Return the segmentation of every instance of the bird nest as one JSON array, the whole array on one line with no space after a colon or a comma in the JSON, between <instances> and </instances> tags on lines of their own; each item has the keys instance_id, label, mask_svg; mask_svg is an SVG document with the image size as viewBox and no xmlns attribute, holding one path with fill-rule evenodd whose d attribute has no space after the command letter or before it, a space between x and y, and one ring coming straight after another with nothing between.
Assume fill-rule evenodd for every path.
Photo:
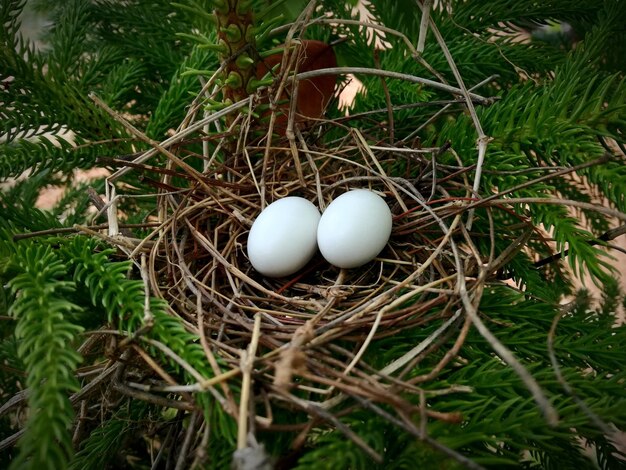
<instances>
[{"instance_id":1,"label":"bird nest","mask_svg":"<svg viewBox=\"0 0 626 470\"><path fill-rule=\"evenodd\" d=\"M160 266L157 279L167 279L167 287L155 286L186 320L197 324L233 367L239 366L239 351L248 347L254 330L255 317L260 324L257 355L265 370L257 382L287 388L294 385L294 375L299 377L297 388L318 388L350 375L371 342L378 338L392 336L401 330L450 317L454 312L455 266L448 257L450 236L460 232L458 226L443 233L437 223L445 213L457 210L454 206L430 209L435 197L447 197L437 191L429 198L433 176L417 178L388 176L402 166L408 174L428 174L431 162L422 157L433 150L396 149L386 146L370 146L358 130L350 130L335 149L308 142L300 135L294 147L282 145L263 147L239 139L239 149L223 163L210 163L209 170L184 193L163 195L160 199L160 211L167 225L153 249L154 266ZM353 188L367 188L383 196L392 210L394 227L389 243L376 259L361 268L344 270L332 266L319 255L294 275L276 280L254 271L247 257L246 246L249 229L261 210L273 201L288 196L299 196L314 202L321 212L336 197ZM337 363L336 344L342 344L345 365ZM435 317L427 315L436 305L442 309ZM320 393L318 399L329 399L328 393Z\"/></svg>"},{"instance_id":2,"label":"bird nest","mask_svg":"<svg viewBox=\"0 0 626 470\"><path fill-rule=\"evenodd\" d=\"M336 415L348 398L387 416L379 405L392 405L401 416L419 415L456 422L461 418L456 413L437 413L406 398L424 393L420 385L435 377L459 350L470 326L469 318L460 315L464 298L471 306L478 303L484 280L476 277L477 258L470 238L461 221L467 209L448 193L465 186L468 197L472 191L463 166L436 166L436 156L447 148L422 148L384 143L371 144L371 138L357 129L345 127L342 119L319 122L302 133L296 128L293 139L254 133L254 122L235 127L240 135L229 133L208 135L203 132L209 117L178 131L171 139L154 146L170 157L158 187L158 226L140 245L150 247L146 265L153 295L167 300L172 315L180 316L188 330L198 334L215 375L196 384L195 390L224 388L223 405L239 422L240 434L249 428L249 412L254 413L253 425L276 430L310 429L308 424L281 423L273 406L297 409L340 429L377 460L379 456L341 424ZM322 212L329 202L344 192L357 188L367 188L383 196L393 214L393 230L387 247L372 261L358 269L338 269L317 255L299 272L284 278L268 278L253 270L246 251L247 236L254 220L265 206L285 196L302 196L315 204ZM395 360L381 368L368 362L368 349L378 340L434 323L440 326L435 333L416 342L408 351L400 348ZM455 334L458 338L449 352L427 375L407 377L409 369ZM248 119L256 101L250 99L242 112L234 109L233 123ZM428 439L410 420L388 417L409 432ZM321 143L320 134L331 130L341 135L332 147ZM209 142L216 151L203 154L197 151L199 141ZM228 156L222 160L212 157L220 152Z\"/></svg>"},{"instance_id":3,"label":"bird nest","mask_svg":"<svg viewBox=\"0 0 626 470\"><path fill-rule=\"evenodd\" d=\"M286 431L302 431L300 442L312 428L327 423L344 433L377 461L381 457L340 421L339 417L348 404L365 407L414 435L442 449L424 433L427 418L459 422L459 414L436 412L427 407L428 394L421 385L433 379L458 353L473 322L497 350L498 341L483 328L476 311L485 282L526 241L517 239L497 258L481 259L469 233L475 195L467 174L477 167L465 166L450 147L427 148L402 142L381 141L379 125L366 131L347 126L348 118L301 121L284 108L268 112L261 92L205 116L200 114L202 98L212 84L210 80L190 107L187 118L171 136L163 142L152 141L127 124L128 131L151 144L151 149L108 180L109 227L116 231L114 180L158 153L167 157L167 167L158 169L158 215L154 231L130 251L131 256L144 251L144 278L149 281L150 293L167 301L170 314L180 318L188 331L197 334L214 375L207 378L166 347L160 349L197 379L197 384L171 384L163 388L194 409L189 391L211 391L238 422L239 450L251 444L249 431L257 427ZM394 217L390 241L376 259L357 269L337 269L317 254L301 271L284 278L267 278L254 270L246 254L247 237L253 221L268 204L287 196L300 196L312 202L323 212L332 199L354 188L367 188L384 197ZM377 341L434 324L436 328L409 347L398 348L395 360L381 365L369 352ZM453 344L427 374L416 376L410 372L429 354L440 349L452 339ZM464 99L473 111L471 101L485 98L445 85L458 96L440 105L449 108ZM287 421L275 407L305 412L312 420ZM457 165L438 165L438 155L448 151L457 158ZM498 351L514 367L516 362L506 349ZM222 120L228 126L209 133L209 127ZM519 367L520 374L532 390L534 381ZM276 134L272 132L275 122L290 123ZM455 387L433 393L467 392ZM479 153L484 154L486 140L479 139ZM280 111L288 117L275 119ZM385 115L390 109L376 111Z\"/></svg>"}]
</instances>

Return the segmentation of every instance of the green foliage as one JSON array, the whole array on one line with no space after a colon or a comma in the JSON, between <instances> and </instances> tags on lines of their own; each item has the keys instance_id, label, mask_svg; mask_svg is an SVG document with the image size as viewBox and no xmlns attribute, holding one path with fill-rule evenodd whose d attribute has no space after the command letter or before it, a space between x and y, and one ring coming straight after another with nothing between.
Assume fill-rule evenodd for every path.
<instances>
[{"instance_id":1,"label":"green foliage","mask_svg":"<svg viewBox=\"0 0 626 470\"><path fill-rule=\"evenodd\" d=\"M147 336L164 344L206 378L213 375L197 335L187 331L178 317L167 312L167 303L153 297L149 297L149 313L153 318L153 325L146 325L146 307L145 290L143 280L128 279L132 264L130 262L110 261L113 250L109 249L101 250L98 241L76 236L72 241L64 242L60 252L67 261L77 286L89 294L92 306L104 309L108 322L119 325L120 329L131 335L144 326L148 326ZM224 410L218 408L207 393L197 395L198 404L206 410L213 410L210 422L218 424L214 433L232 444L236 431L233 420L225 416ZM179 364L156 347L148 347L153 356L160 358L178 373L182 373ZM195 377L184 371L185 378L190 381L195 381Z\"/></svg>"},{"instance_id":2,"label":"green foliage","mask_svg":"<svg viewBox=\"0 0 626 470\"><path fill-rule=\"evenodd\" d=\"M78 383L74 376L75 370L81 358L74 348L77 336L83 329L74 323L73 318L82 309L67 299L68 293L75 289L74 283L64 280L66 268L58 256L48 247L26 244L6 247L4 251L11 251L11 257L2 266L2 274L10 279L8 284L14 299L8 312L16 321L15 336L18 341L17 352L27 372L26 384L28 388L29 415L24 436L20 441L18 457L12 462L12 468L64 468L69 457L72 453L71 435L68 428L75 414L66 393L78 390Z\"/></svg>"},{"instance_id":3,"label":"green foliage","mask_svg":"<svg viewBox=\"0 0 626 470\"><path fill-rule=\"evenodd\" d=\"M363 469L380 469L407 470L415 467L418 462L422 465L427 464L429 468L435 468L445 470L459 470L464 468L459 462L409 435L398 436L397 431L386 421L377 416L362 411L353 414L345 422L351 430L364 438L365 442L384 457L384 463L378 464L358 448L355 443L348 439L336 430L330 431L322 430L317 434L313 434L309 440L310 447L294 468L300 470L315 470L319 469L328 470L340 468Z\"/></svg>"},{"instance_id":4,"label":"green foliage","mask_svg":"<svg viewBox=\"0 0 626 470\"><path fill-rule=\"evenodd\" d=\"M489 460L495 454L514 462L518 460L525 449L531 449L534 456L544 460L542 468L551 468L546 461L571 463L561 468L592 468L591 461L580 452L580 437L592 440L603 437L570 397L562 395L562 385L557 381L547 356L547 332L558 310L542 302L528 299L511 288L498 287L487 290L481 304L481 313L491 320L491 328L527 365L532 373L552 395L560 418L559 426L553 429L546 428L542 417L516 375L484 348L484 340L474 333L469 339L463 355L469 366L450 371L434 388L444 388L451 385L470 385L474 392L437 397L433 407L442 411L464 410L463 432L459 433L453 426L435 422L430 428L432 435L454 449L472 449L471 453ZM616 352L613 345L626 340L626 327L613 328L616 320L615 305L617 292L614 283L607 288L604 303L593 309L588 303L577 303L561 321L556 331L555 352L565 380L579 396L585 396L585 403L602 419L621 427L626 417L618 411L626 405L621 383L626 378L621 365L626 358L624 352ZM599 452L598 459L604 458L616 449L605 449L606 454ZM484 446L489 442L493 448Z\"/></svg>"},{"instance_id":5,"label":"green foliage","mask_svg":"<svg viewBox=\"0 0 626 470\"><path fill-rule=\"evenodd\" d=\"M623 136L620 130L624 125L624 106L626 94L626 84L621 75L603 73L601 50L620 26L620 19L626 15L614 2L608 2L606 12L601 10L600 17L607 20L593 27L580 47L569 54L568 61L555 67L553 79L545 79L538 83L530 81L512 86L501 99L491 107L478 109L478 116L487 135L493 138L486 157L485 168L490 169L514 168L518 170L531 168L539 164L556 164L577 165L601 156L606 151L599 139L606 137L622 142ZM548 229L553 228L558 250L570 245L569 263L575 272L588 271L598 280L606 281L608 264L601 251L586 244L593 235L583 228L579 220L569 217L563 208L536 205L529 214L535 223L543 223ZM465 116L444 122L433 137L439 145L449 140L457 152L471 159L476 158L475 145L476 136L471 119ZM613 162L581 172L593 184L616 196L610 199L619 209L624 210L623 192L626 188L622 163ZM513 197L542 197L561 192L574 199L586 199L585 192L576 182L561 179L556 184L535 185L523 191L513 193ZM528 176L492 176L485 174L483 184L488 192L502 191L526 182ZM602 217L596 216L595 227L607 227ZM517 207L518 213L523 214L525 209Z\"/></svg>"},{"instance_id":6,"label":"green foliage","mask_svg":"<svg viewBox=\"0 0 626 470\"><path fill-rule=\"evenodd\" d=\"M70 264L74 282L90 295L91 305L103 308L110 323L119 324L122 330L132 332L141 325L144 309L144 289L142 280L128 280L128 274L132 264L130 261L122 262L109 262L109 256L115 251L111 249L100 250L99 243L95 240L78 237L64 244L60 251Z\"/></svg>"},{"instance_id":7,"label":"green foliage","mask_svg":"<svg viewBox=\"0 0 626 470\"><path fill-rule=\"evenodd\" d=\"M61 227L63 224L55 217L50 214L35 207L34 204L38 195L37 189L41 181L35 181L25 180L23 184L19 184L5 194L0 195L0 212L3 216L0 220L0 230L3 230L3 236L9 237L21 231L35 231ZM28 191L28 195L22 195L24 191ZM28 205L29 201L32 205Z\"/></svg>"},{"instance_id":8,"label":"green foliage","mask_svg":"<svg viewBox=\"0 0 626 470\"><path fill-rule=\"evenodd\" d=\"M137 262L99 240L82 235L43 234L27 239L14 239L15 234L62 229L90 222L88 185L103 193L103 180L77 184L74 172L122 161L147 147L89 98L94 93L152 140L161 140L182 121L207 78L221 66L214 45L218 35L210 9L221 6L220 0L35 1L51 22L41 37L44 47L22 36L20 21L32 1L0 1L0 316L0 406L28 388L26 414L16 406L0 415L0 441L24 430L16 448L1 453L0 465L16 468L97 468L124 464L141 468L152 465L150 450L162 448L171 468L184 439L189 413L144 401L137 388L128 397L108 381L96 386L91 397L106 397L97 410L89 408L73 443L76 409L69 397L120 358L122 340L133 354L124 364L126 373L160 399L175 400L181 395L149 389L163 371L179 385L198 383L189 367L206 379L215 376L200 340L196 318L179 316L176 305L147 295ZM544 389L560 417L557 427L549 428L524 384L473 328L458 355L434 379L422 384L430 411L461 414L461 423L429 418L426 428L429 437L487 468L620 468L616 447L557 378L547 347L551 322L566 308L554 336L554 353L564 381L601 421L626 430L625 354L626 326L616 326L616 312L624 306L605 248L591 243L616 222L594 211L549 204L518 204L489 209L496 228L495 255L502 254L529 223L542 228L487 284L478 310L490 330L512 351ZM487 196L526 184L506 197L556 197L590 203L601 200L616 210L626 211L626 172L623 153L626 123L625 36L626 7L618 0L519 2L505 1L440 1L432 15L468 88L488 79L475 93L498 98L488 105L477 105L477 116L489 141L479 193ZM360 76L368 90L358 95L351 114L378 109L382 113L344 121L378 144L390 138L386 92L392 105L420 104L393 112L395 140L422 147L450 144L452 151L436 155L438 165L475 164L477 132L465 106L456 100L445 113L437 114L451 94L398 80ZM316 423L295 456L290 453L294 435L259 431L266 447L279 462L289 454L293 468L462 468L457 461L347 399L339 419L386 460L380 466L338 430ZM456 84L453 72L432 33L428 34L422 62L410 57L398 36L383 35L393 48L377 51L359 25L313 25L307 28L306 38L349 39L334 46L341 66L375 67ZM221 407L227 393L220 387L190 394L209 432L206 468L228 467L236 446L237 422ZM295 21L307 2L253 0L245 4L255 12L257 45L261 53L283 42L287 29L272 37L272 28ZM440 325L436 319L371 343L362 361L379 370L426 338ZM421 15L414 0L371 0L371 17L417 43ZM581 291L567 308L560 304L575 288L567 267L577 276L589 273L604 292L599 304ZM155 198L128 198L118 201L129 222L145 222L155 209ZM406 371L408 380L430 372L452 346L455 333ZM472 230L477 251L486 258L492 245L487 209L478 208ZM154 175L136 171L118 180L128 196L154 192ZM313 15L357 19L353 1L323 0ZM66 187L63 198L48 212L35 208L41 190L51 185ZM532 180L558 169L587 163L607 154L610 161L538 183ZM291 427L309 418L304 414L281 408L274 421ZM570 23L575 34L552 40L539 39L547 27L557 30L561 21ZM107 339L80 355L80 344L100 328ZM419 395L407 392L401 397L416 407L406 414L418 425ZM566 249L565 259L537 269L535 262ZM236 351L215 358L224 371L237 360ZM397 168L390 174L423 178L416 168ZM137 350L148 353L158 371L148 368ZM446 316L439 305L426 313L433 319ZM228 392L238 401L239 385L229 381ZM585 442L596 449L593 460L582 451ZM158 156L147 162L161 168L165 161ZM464 188L452 189L451 196L465 196ZM518 288L501 285L510 278Z\"/></svg>"},{"instance_id":9,"label":"green foliage","mask_svg":"<svg viewBox=\"0 0 626 470\"><path fill-rule=\"evenodd\" d=\"M117 452L122 449L123 443L131 437L141 429L141 422L147 412L147 408L144 404L135 402L127 402L122 406L107 420L102 423L90 433L88 437L82 442L80 450L76 453L68 468L72 470L79 470L101 468L106 468L117 456Z\"/></svg>"},{"instance_id":10,"label":"green foliage","mask_svg":"<svg viewBox=\"0 0 626 470\"><path fill-rule=\"evenodd\" d=\"M169 89L165 90L160 99L151 117L146 130L147 135L154 137L161 137L169 128L176 127L184 115L187 99L195 93L199 91L198 81L196 77L192 76L182 76L191 69L201 70L217 68L216 57L197 46L192 49L190 54L184 59L179 68L174 74L171 80Z\"/></svg>"},{"instance_id":11,"label":"green foliage","mask_svg":"<svg viewBox=\"0 0 626 470\"><path fill-rule=\"evenodd\" d=\"M102 154L102 146L94 146L90 145L79 150L75 150L70 142L62 138L56 138L54 142L46 136L39 136L36 140L20 139L11 145L3 146L0 156L0 174L5 177L18 176L28 170L37 173L45 170L69 172L78 168L88 168L94 166L98 156Z\"/></svg>"},{"instance_id":12,"label":"green foliage","mask_svg":"<svg viewBox=\"0 0 626 470\"><path fill-rule=\"evenodd\" d=\"M562 0L552 0L534 4L532 9L522 3L513 3L502 0L498 0L487 7L479 2L475 1L467 2L452 2L454 6L459 6L451 16L451 20L471 30L484 30L495 25L498 21L522 24L547 24L550 20L567 21L572 21L587 19L605 6L607 2L600 0L590 1L583 4L576 4Z\"/></svg>"},{"instance_id":13,"label":"green foliage","mask_svg":"<svg viewBox=\"0 0 626 470\"><path fill-rule=\"evenodd\" d=\"M436 380L425 385L427 392L455 388L459 391L428 398L429 407L440 412L455 412L462 409L463 419L461 425L435 421L429 422L428 434L450 448L472 457L475 461L489 467L516 466L521 462L534 468L558 468L550 465L561 462L561 468L593 468L593 462L581 450L581 438L591 442L598 441L606 445L597 449L597 460L616 459L611 455L615 451L585 414L563 390L562 384L557 381L547 354L547 333L554 318L559 312L558 307L530 298L510 287L492 286L487 288L481 302L480 312L489 322L490 329L523 361L533 375L549 393L559 414L560 424L552 429L546 426L543 417L517 375L490 351L482 337L475 332L471 333L457 361L443 371ZM621 411L626 404L626 396L623 392L624 371L622 365L626 357L624 351L616 351L614 345L626 341L626 327L615 328L617 302L620 296L616 282L607 284L603 301L596 307L591 306L589 297L579 296L557 327L555 338L555 353L564 378L578 396L584 396L586 405L602 419L622 429L626 417ZM365 361L377 368L386 362L384 356L397 357L430 335L440 325L436 324L425 328L406 331L380 342L380 349L368 353ZM429 372L451 345L451 339L436 353L429 355L411 372L411 376L419 376ZM370 422L355 412L350 414L349 423L366 439L376 431L361 429ZM313 452L318 459L334 454L329 447L326 454ZM413 452L408 443L397 445L407 452ZM308 453L302 464L315 462ZM358 463L353 468L365 468L369 464ZM347 450L353 444L342 443L346 452L355 452ZM417 402L419 398L407 394L407 399ZM389 448L390 441L375 449ZM422 457L421 462L430 462L431 458ZM391 440L398 438L390 429ZM471 388L471 392L461 390L463 386ZM399 459L403 452L392 454ZM435 463L427 468L440 468ZM323 442L332 438L326 435Z\"/></svg>"}]
</instances>

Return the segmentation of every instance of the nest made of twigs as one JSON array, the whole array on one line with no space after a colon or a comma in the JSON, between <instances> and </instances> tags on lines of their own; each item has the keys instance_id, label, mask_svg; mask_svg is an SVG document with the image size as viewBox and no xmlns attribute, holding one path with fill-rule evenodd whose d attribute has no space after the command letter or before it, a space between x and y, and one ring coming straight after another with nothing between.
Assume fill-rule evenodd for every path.
<instances>
[{"instance_id":1,"label":"nest made of twigs","mask_svg":"<svg viewBox=\"0 0 626 470\"><path fill-rule=\"evenodd\" d=\"M187 175L194 181L185 191L169 191L159 197L159 212L166 226L152 250L159 285L155 286L185 320L198 326L210 341L214 349L234 367L240 367L239 352L249 347L254 328L254 318L259 317L258 359L263 366L263 373L254 376L257 386L264 383L272 389L318 389L350 373L361 375L359 360L373 340L393 335L404 329L452 317L460 301L456 293L456 266L448 241L461 232L458 224L461 214L453 200L446 203L445 179L458 169L432 171L431 155L440 149L396 148L388 144L372 145L357 129L348 129L333 149L319 144L314 127L303 134L298 131L291 143L285 138L274 138L276 144L264 144L263 139L246 141L251 128L240 128L238 144L223 162L204 160L204 174ZM247 236L253 221L265 206L280 198L297 195L312 201L321 211L337 196L353 188L368 188L383 196L392 210L394 226L389 243L376 259L361 268L342 270L332 266L318 255L299 272L286 278L274 279L263 276L252 268L246 254ZM439 224L441 218L454 213L458 216L450 228L443 231ZM322 402L332 398L326 389L309 398ZM218 145L228 150L227 136L222 136ZM186 162L203 158L190 152ZM164 185L171 186L173 176L164 178ZM406 176L392 176L401 168ZM443 183L437 188L435 174ZM341 344L341 351L337 357L336 344ZM439 313L431 315L436 306Z\"/></svg>"},{"instance_id":2,"label":"nest made of twigs","mask_svg":"<svg viewBox=\"0 0 626 470\"><path fill-rule=\"evenodd\" d=\"M308 147L298 152L305 157L303 162L296 163L289 149L275 148L268 159L233 158L206 177L206 186L198 185L183 198L172 196L161 198L161 203L172 218L170 229L161 241L169 265L168 276L177 293L172 296L183 308L188 302L188 297L200 295L207 305L220 304L223 308L213 309L221 322L239 325L240 321L232 321L237 315L248 320L257 312L275 325L275 332L289 338L296 328L319 314L320 309L328 310L315 322L318 326L345 323L342 332L346 333L369 325L363 319L398 291L397 283L423 283L424 277L415 273L429 248L414 232L414 228L423 224L425 213L415 200L420 197L409 179L387 177L382 167L395 163L398 156L388 151L380 152L384 160L379 161L374 153L369 154L355 142L352 146L330 149ZM393 211L396 223L389 245L376 260L361 268L341 272L318 256L301 271L287 278L277 279L266 278L253 270L246 256L246 244L249 228L262 209L273 201L286 196L301 196L315 203L322 212L332 199L352 188L369 188L384 196ZM400 157L410 161L414 156L407 154ZM222 334L228 336L229 328L227 324Z\"/></svg>"},{"instance_id":3,"label":"nest made of twigs","mask_svg":"<svg viewBox=\"0 0 626 470\"><path fill-rule=\"evenodd\" d=\"M382 403L392 406L400 416L417 415L452 421L461 419L456 413L437 413L403 396L424 393L419 385L432 379L457 355L472 322L481 323L475 312L486 280L524 243L513 239L510 249L497 259L481 260L465 225L467 209L474 195L467 173L475 168L462 165L446 166L437 163L437 155L449 149L380 141L380 128L371 132L347 127L343 118L308 121L295 119L293 110L258 111L266 100L261 92L213 114L196 118L211 80L190 107L188 117L170 138L160 143L150 142L153 148L136 161L141 162L158 152L169 158L158 187L158 226L133 252L149 248L148 275L151 293L166 300L172 314L181 318L188 329L197 333L216 376L179 389L183 391L222 388L224 409L239 420L239 449L245 447L250 422L269 429L307 431L309 424L282 423L274 419L273 406L295 409L335 426L377 460L381 457L337 421L335 408L349 397L415 435L429 440L408 418L397 419L377 407ZM359 269L336 269L318 255L296 274L280 279L267 278L253 269L246 255L247 235L254 220L266 205L286 196L301 196L313 202L322 212L335 197L354 188L368 188L384 197L394 216L390 241L377 258ZM396 358L381 369L367 363L367 351L376 340L435 322L440 328L407 351L400 348ZM456 335L454 345L428 374L408 378L415 363ZM275 113L287 112L289 125L272 134ZM212 134L207 130L223 117L228 127ZM440 105L451 107L458 101L453 99ZM116 198L114 190L109 189L109 200ZM333 139L321 137L331 131ZM264 407L263 417L255 408ZM465 92L466 100L475 99Z\"/></svg>"}]
</instances>

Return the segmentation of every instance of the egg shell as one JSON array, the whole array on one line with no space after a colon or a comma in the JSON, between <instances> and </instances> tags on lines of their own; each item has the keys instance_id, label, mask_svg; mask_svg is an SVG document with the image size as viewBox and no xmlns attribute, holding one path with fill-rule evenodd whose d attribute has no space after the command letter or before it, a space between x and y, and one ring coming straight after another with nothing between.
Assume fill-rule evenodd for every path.
<instances>
[{"instance_id":1,"label":"egg shell","mask_svg":"<svg viewBox=\"0 0 626 470\"><path fill-rule=\"evenodd\" d=\"M362 188L344 193L331 202L324 212L319 222L317 233L317 240L320 251L327 261L340 268L353 268L361 266L375 258L382 250L388 242L392 228L392 217L390 209L384 200L374 192Z\"/></svg>"},{"instance_id":2,"label":"egg shell","mask_svg":"<svg viewBox=\"0 0 626 470\"><path fill-rule=\"evenodd\" d=\"M309 201L300 197L290 196L278 200L267 206L259 215L254 222L248 235L247 248L248 257L253 267L260 273L269 277L283 277L294 273L303 267L313 257L317 250L317 228L320 217L320 211Z\"/></svg>"}]
</instances>

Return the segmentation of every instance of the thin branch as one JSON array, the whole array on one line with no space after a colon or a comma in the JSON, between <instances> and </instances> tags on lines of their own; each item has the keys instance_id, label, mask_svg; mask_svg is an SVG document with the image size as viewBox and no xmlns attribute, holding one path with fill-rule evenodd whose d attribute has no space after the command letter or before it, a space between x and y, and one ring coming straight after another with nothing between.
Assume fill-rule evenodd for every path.
<instances>
[{"instance_id":1,"label":"thin branch","mask_svg":"<svg viewBox=\"0 0 626 470\"><path fill-rule=\"evenodd\" d=\"M579 171L590 167L600 165L611 160L613 156L606 154L601 157L594 160L570 167L563 168L557 171L533 179L524 183L512 187L482 199L466 207L466 209L471 209L478 206L484 205L484 203L500 198L506 195L537 184L538 183Z\"/></svg>"},{"instance_id":2,"label":"thin branch","mask_svg":"<svg viewBox=\"0 0 626 470\"><path fill-rule=\"evenodd\" d=\"M478 155L474 180L472 190L474 194L479 194L479 191L483 165L488 143L490 139L484 134L480 120L479 120L472 100L474 96L467 90L463 79L445 42L434 21L430 17L430 28L434 35L454 75L462 94L465 98L467 108L476 129L477 135ZM473 219L473 209L468 212L468 218L466 224L466 230L471 230ZM419 0L415 0L422 13L430 6L428 1L422 5Z\"/></svg>"},{"instance_id":3,"label":"thin branch","mask_svg":"<svg viewBox=\"0 0 626 470\"><path fill-rule=\"evenodd\" d=\"M185 434L185 438L180 448L175 470L183 470L188 457L188 451L191 444L191 440L195 437L196 433L196 423L201 415L201 412L195 410L191 415Z\"/></svg>"},{"instance_id":4,"label":"thin branch","mask_svg":"<svg viewBox=\"0 0 626 470\"><path fill-rule=\"evenodd\" d=\"M457 260L458 278L458 287L460 296L467 315L469 315L474 325L478 331L502 360L508 364L517 374L531 393L549 425L554 426L558 425L558 414L545 395L537 382L528 371L517 359L508 348L506 348L485 325L480 318L475 307L470 300L467 294L467 289L462 265ZM455 242L451 241L452 250L456 253L457 249ZM458 258L455 253L455 258Z\"/></svg>"},{"instance_id":5,"label":"thin branch","mask_svg":"<svg viewBox=\"0 0 626 470\"><path fill-rule=\"evenodd\" d=\"M417 46L416 49L419 54L423 53L430 20L430 15L432 4L432 0L424 0L423 4L421 21L420 22L420 26Z\"/></svg>"},{"instance_id":6,"label":"thin branch","mask_svg":"<svg viewBox=\"0 0 626 470\"><path fill-rule=\"evenodd\" d=\"M41 236L52 235L77 233L81 231L77 226L72 227L63 227L25 233L21 233L13 235L13 241L17 241ZM119 229L135 229L150 228L159 226L159 223L143 223L139 224L120 224ZM110 228L108 223L86 226L92 230L100 230Z\"/></svg>"},{"instance_id":7,"label":"thin branch","mask_svg":"<svg viewBox=\"0 0 626 470\"><path fill-rule=\"evenodd\" d=\"M490 200L487 204L496 205L527 204L545 204L569 206L591 211L595 211L626 222L626 214L614 209L597 204L589 203L566 199L546 197L547 198L537 197L524 197L520 198L509 198ZM485 205L482 200L480 200L471 205L480 206Z\"/></svg>"},{"instance_id":8,"label":"thin branch","mask_svg":"<svg viewBox=\"0 0 626 470\"><path fill-rule=\"evenodd\" d=\"M455 312L455 314L451 317L442 325L425 339L402 356L391 363L381 370L381 373L386 374L391 374L409 362L424 350L439 336L445 331L455 322L462 312L460 309Z\"/></svg>"},{"instance_id":9,"label":"thin branch","mask_svg":"<svg viewBox=\"0 0 626 470\"><path fill-rule=\"evenodd\" d=\"M258 312L255 316L253 331L251 340L247 350L241 352L241 369L243 377L241 387L242 393L239 405L237 444L237 449L244 449L247 445L248 413L251 390L251 379L252 371L260 336L260 329L262 316Z\"/></svg>"},{"instance_id":10,"label":"thin branch","mask_svg":"<svg viewBox=\"0 0 626 470\"><path fill-rule=\"evenodd\" d=\"M568 312L568 308L563 308L554 316L548 335L547 342L548 354L557 380L565 391L574 401L595 426L603 433L609 437L614 431L590 409L585 402L580 399L563 376L554 350L554 342L557 326L561 318Z\"/></svg>"},{"instance_id":11,"label":"thin branch","mask_svg":"<svg viewBox=\"0 0 626 470\"><path fill-rule=\"evenodd\" d=\"M295 75L296 80L303 80L325 75L342 75L351 73L356 74L360 74L379 76L398 79L414 83L418 83L424 85L459 96L465 95L461 89L435 81L407 74L396 72L372 68L356 67L335 67L333 68L324 68L305 72L301 72ZM488 105L492 103L494 99L481 96L474 93L467 93L472 100L484 105Z\"/></svg>"},{"instance_id":12,"label":"thin branch","mask_svg":"<svg viewBox=\"0 0 626 470\"><path fill-rule=\"evenodd\" d=\"M615 228L609 230L605 232L596 239L586 241L587 244L591 246L595 246L612 240L622 235L626 234L626 224L623 224ZM534 268L539 268L568 256L570 249L565 250L540 260L534 263ZM620 251L620 247L611 245L606 245L612 248Z\"/></svg>"},{"instance_id":13,"label":"thin branch","mask_svg":"<svg viewBox=\"0 0 626 470\"><path fill-rule=\"evenodd\" d=\"M24 389L14 395L8 400L0 407L0 417L2 416L12 408L27 400L30 392L29 389Z\"/></svg>"},{"instance_id":14,"label":"thin branch","mask_svg":"<svg viewBox=\"0 0 626 470\"><path fill-rule=\"evenodd\" d=\"M25 432L25 429L21 429L23 430L18 431L10 436L1 441L0 442L0 451L2 451L7 448L13 446L22 436Z\"/></svg>"},{"instance_id":15,"label":"thin branch","mask_svg":"<svg viewBox=\"0 0 626 470\"><path fill-rule=\"evenodd\" d=\"M159 143L160 148L166 149L179 142L189 135L201 129L207 124L214 122L233 112L237 111L250 103L246 98L200 120L182 130L171 137ZM132 162L137 163L141 163L156 155L160 151L156 148L153 148L143 153ZM133 169L129 167L125 167L115 172L106 179L112 183Z\"/></svg>"}]
</instances>

